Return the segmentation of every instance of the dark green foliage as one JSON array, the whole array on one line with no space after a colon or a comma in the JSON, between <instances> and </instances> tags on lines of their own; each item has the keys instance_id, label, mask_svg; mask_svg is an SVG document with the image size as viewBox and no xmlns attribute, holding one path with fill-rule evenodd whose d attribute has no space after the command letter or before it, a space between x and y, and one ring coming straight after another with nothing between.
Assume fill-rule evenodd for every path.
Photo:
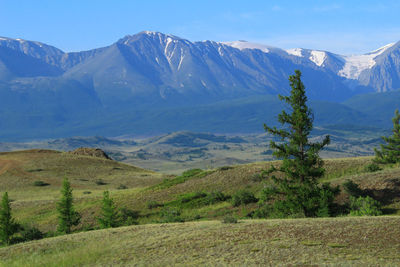
<instances>
[{"instance_id":1,"label":"dark green foliage","mask_svg":"<svg viewBox=\"0 0 400 267\"><path fill-rule=\"evenodd\" d=\"M223 171L231 169L233 169L233 167L231 166L223 166L219 168L218 169L222 171Z\"/></svg>"},{"instance_id":2,"label":"dark green foliage","mask_svg":"<svg viewBox=\"0 0 400 267\"><path fill-rule=\"evenodd\" d=\"M224 217L222 221L222 223L238 223L238 222L237 218L236 218L231 215L228 215Z\"/></svg>"},{"instance_id":3,"label":"dark green foliage","mask_svg":"<svg viewBox=\"0 0 400 267\"><path fill-rule=\"evenodd\" d=\"M228 195L226 195L220 191L214 191L212 192L207 194L207 204L209 205L228 200L231 197Z\"/></svg>"},{"instance_id":4,"label":"dark green foliage","mask_svg":"<svg viewBox=\"0 0 400 267\"><path fill-rule=\"evenodd\" d=\"M0 241L4 244L9 245L11 241L14 234L19 230L19 226L14 220L12 217L11 212L10 200L9 200L7 191L3 195L0 210Z\"/></svg>"},{"instance_id":5,"label":"dark green foliage","mask_svg":"<svg viewBox=\"0 0 400 267\"><path fill-rule=\"evenodd\" d=\"M332 187L327 183L320 186L316 184L313 186L300 186L295 194L280 195L286 197L276 200L277 188L272 187L266 188L262 191L261 198L262 202L267 204L259 208L255 213L255 217L284 218L320 217L328 217L336 214L337 207L333 202L336 195L340 192L339 187Z\"/></svg>"},{"instance_id":6,"label":"dark green foliage","mask_svg":"<svg viewBox=\"0 0 400 267\"><path fill-rule=\"evenodd\" d=\"M381 205L380 202L368 196L364 197L361 196L357 198L355 197L350 197L350 215L359 216L377 216L382 215Z\"/></svg>"},{"instance_id":7,"label":"dark green foliage","mask_svg":"<svg viewBox=\"0 0 400 267\"><path fill-rule=\"evenodd\" d=\"M72 191L73 191L70 185L70 182L65 178L63 182L61 193L61 198L57 205L59 223L58 226L58 232L67 234L71 233L71 227L79 224L81 217L79 213L75 211L73 204L73 200Z\"/></svg>"},{"instance_id":8,"label":"dark green foliage","mask_svg":"<svg viewBox=\"0 0 400 267\"><path fill-rule=\"evenodd\" d=\"M95 181L95 184L98 185L104 185L108 184L101 179L99 179Z\"/></svg>"},{"instance_id":9,"label":"dark green foliage","mask_svg":"<svg viewBox=\"0 0 400 267\"><path fill-rule=\"evenodd\" d=\"M121 208L123 209L120 209L120 219L121 225L128 226L137 224L137 220L139 217L139 212L125 208Z\"/></svg>"},{"instance_id":10,"label":"dark green foliage","mask_svg":"<svg viewBox=\"0 0 400 267\"><path fill-rule=\"evenodd\" d=\"M183 222L185 221L181 218L181 214L180 209L167 207L160 211L160 222L163 223L179 222Z\"/></svg>"},{"instance_id":11,"label":"dark green foliage","mask_svg":"<svg viewBox=\"0 0 400 267\"><path fill-rule=\"evenodd\" d=\"M83 194L91 194L91 191L83 191Z\"/></svg>"},{"instance_id":12,"label":"dark green foliage","mask_svg":"<svg viewBox=\"0 0 400 267\"><path fill-rule=\"evenodd\" d=\"M370 163L372 164L367 164L369 165L365 166L365 171L370 172L374 172L382 170L382 168L378 165L374 163Z\"/></svg>"},{"instance_id":13,"label":"dark green foliage","mask_svg":"<svg viewBox=\"0 0 400 267\"><path fill-rule=\"evenodd\" d=\"M321 216L327 216L331 213L329 210L332 205L333 199L338 190L337 188L332 188L328 185L318 186L318 179L324 175L323 161L319 156L319 151L331 142L328 135L321 142L311 143L308 138L313 128L313 114L307 105L307 98L305 92L305 88L301 80L301 72L297 69L294 75L289 77L290 85L292 89L289 96L279 96L280 100L286 102L289 107L288 111L284 110L278 116L278 121L286 128L280 129L264 125L265 130L269 133L280 138L282 142L271 141L270 146L275 157L282 160L282 164L277 169L274 165L268 172L270 174L277 172L283 173L283 177L279 178L274 175L271 176L274 186L273 190L264 191L264 199L270 199L274 203L267 209L272 209L271 215L279 217L302 216L310 217Z\"/></svg>"},{"instance_id":14,"label":"dark green foliage","mask_svg":"<svg viewBox=\"0 0 400 267\"><path fill-rule=\"evenodd\" d=\"M26 170L29 172L39 172L44 171L44 169L38 168L36 169L32 169Z\"/></svg>"},{"instance_id":15,"label":"dark green foliage","mask_svg":"<svg viewBox=\"0 0 400 267\"><path fill-rule=\"evenodd\" d=\"M121 184L116 188L120 190L126 189L129 187L125 186L127 185Z\"/></svg>"},{"instance_id":16,"label":"dark green foliage","mask_svg":"<svg viewBox=\"0 0 400 267\"><path fill-rule=\"evenodd\" d=\"M198 199L202 199L206 197L207 195L207 193L203 192L192 192L194 193L190 193L184 194L179 196L177 200L180 204L184 204L187 203L192 202Z\"/></svg>"},{"instance_id":17,"label":"dark green foliage","mask_svg":"<svg viewBox=\"0 0 400 267\"><path fill-rule=\"evenodd\" d=\"M36 181L32 184L35 186L47 186L50 184L40 180L37 181Z\"/></svg>"},{"instance_id":18,"label":"dark green foliage","mask_svg":"<svg viewBox=\"0 0 400 267\"><path fill-rule=\"evenodd\" d=\"M28 241L37 240L41 239L45 237L45 234L35 227L34 226L24 225L23 227L22 225L20 232L19 231L20 236L14 241L17 242L24 242Z\"/></svg>"},{"instance_id":19,"label":"dark green foliage","mask_svg":"<svg viewBox=\"0 0 400 267\"><path fill-rule=\"evenodd\" d=\"M215 191L217 192L198 192L188 193L180 195L177 199L166 204L169 206L174 206L180 208L196 208L208 205L210 205L228 200L230 197L226 195L219 191Z\"/></svg>"},{"instance_id":20,"label":"dark green foliage","mask_svg":"<svg viewBox=\"0 0 400 267\"><path fill-rule=\"evenodd\" d=\"M192 177L199 174L203 172L203 170L199 169L192 169L188 170L182 173L181 176L184 177Z\"/></svg>"},{"instance_id":21,"label":"dark green foliage","mask_svg":"<svg viewBox=\"0 0 400 267\"><path fill-rule=\"evenodd\" d=\"M115 205L113 200L109 195L109 191L104 191L103 194L102 204L100 217L98 219L98 223L99 221L100 228L109 228L116 227L120 225L120 215Z\"/></svg>"},{"instance_id":22,"label":"dark green foliage","mask_svg":"<svg viewBox=\"0 0 400 267\"><path fill-rule=\"evenodd\" d=\"M256 173L251 176L251 180L254 182L261 182L263 179L263 175L259 173Z\"/></svg>"},{"instance_id":23,"label":"dark green foliage","mask_svg":"<svg viewBox=\"0 0 400 267\"><path fill-rule=\"evenodd\" d=\"M360 188L359 189L359 185L350 180L347 180L343 185L345 192L351 196L352 197L359 198L357 197L365 196L365 195L364 191Z\"/></svg>"},{"instance_id":24,"label":"dark green foliage","mask_svg":"<svg viewBox=\"0 0 400 267\"><path fill-rule=\"evenodd\" d=\"M236 193L232 195L232 200L231 198L232 204L232 205L236 207L242 205L246 205L246 204L258 202L258 200L254 195L252 192L245 190L240 190L236 192Z\"/></svg>"},{"instance_id":25,"label":"dark green foliage","mask_svg":"<svg viewBox=\"0 0 400 267\"><path fill-rule=\"evenodd\" d=\"M191 169L189 170L184 172L179 176L176 177L172 179L165 179L159 184L149 188L154 189L163 189L168 188L177 184L183 183L188 180L192 178L199 178L203 177L208 173L200 169Z\"/></svg>"},{"instance_id":26,"label":"dark green foliage","mask_svg":"<svg viewBox=\"0 0 400 267\"><path fill-rule=\"evenodd\" d=\"M148 209L152 209L160 207L162 207L165 205L163 204L153 200L147 202L147 207Z\"/></svg>"},{"instance_id":27,"label":"dark green foliage","mask_svg":"<svg viewBox=\"0 0 400 267\"><path fill-rule=\"evenodd\" d=\"M396 163L400 162L400 114L398 108L395 112L395 116L392 118L393 124L393 130L392 128L393 135L389 137L382 136L383 141L387 144L381 144L380 150L375 149L375 162L380 163Z\"/></svg>"},{"instance_id":28,"label":"dark green foliage","mask_svg":"<svg viewBox=\"0 0 400 267\"><path fill-rule=\"evenodd\" d=\"M193 220L198 220L202 218L201 215L197 214L193 217Z\"/></svg>"}]
</instances>

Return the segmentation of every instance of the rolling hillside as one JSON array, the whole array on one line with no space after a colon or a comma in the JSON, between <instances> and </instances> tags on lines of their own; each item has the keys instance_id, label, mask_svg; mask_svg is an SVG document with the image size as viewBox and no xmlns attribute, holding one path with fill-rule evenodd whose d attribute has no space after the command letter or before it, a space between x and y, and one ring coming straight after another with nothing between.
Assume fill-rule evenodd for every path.
<instances>
[{"instance_id":1,"label":"rolling hillside","mask_svg":"<svg viewBox=\"0 0 400 267\"><path fill-rule=\"evenodd\" d=\"M210 265L244 265L248 266L271 265L287 265L306 266L310 265L359 266L395 266L400 264L398 240L400 233L400 217L376 217L356 218L349 218L270 220L243 220L236 224L223 224L218 221L213 221L133 226L87 232L35 241L0 249L0 265L7 266L95 266L103 265L124 266L148 266L183 265L187 266Z\"/></svg>"},{"instance_id":2,"label":"rolling hillside","mask_svg":"<svg viewBox=\"0 0 400 267\"><path fill-rule=\"evenodd\" d=\"M66 177L70 179L74 192L77 209L84 214L84 219L77 229L96 227L101 195L104 190L110 190L111 196L115 199L118 206L134 210L139 214L137 219L139 223L159 222L161 214L165 209L179 209L183 220L192 220L221 218L229 213L242 218L246 218L250 212L258 207L255 203L244 206L233 207L227 199L238 190L246 188L257 195L264 185L257 177L263 169L268 169L272 162L264 162L232 166L227 166L215 169L197 170L188 171L179 176L165 175L148 171L110 160L62 152L38 150L0 153L0 177L1 193L7 190L12 200L12 205L16 218L22 223L34 222L41 230L54 231L57 223L55 204L59 198L62 179ZM369 173L364 169L371 159L367 157L363 158L333 159L326 161L326 173L322 181L330 181L336 184L340 184L349 179L357 181L363 189L368 190L379 198L384 198L389 213L396 213L400 209L398 179L400 168L388 168L375 173ZM206 199L214 192L220 192L228 198L219 200L210 204L191 204L187 206L179 204L180 198L187 197L201 193L200 198ZM390 199L386 199L382 194L387 187ZM43 181L45 186L35 186L35 181ZM343 194L340 198L347 198Z\"/></svg>"},{"instance_id":3,"label":"rolling hillside","mask_svg":"<svg viewBox=\"0 0 400 267\"><path fill-rule=\"evenodd\" d=\"M75 206L82 215L83 221L76 227L78 231L96 229L102 191L109 190L118 207L130 210L135 214L137 222L142 225L78 233L70 235L49 238L0 248L0 264L7 266L46 265L50 266L99 265L112 263L116 265L143 264L159 265L164 264L278 264L337 264L395 265L399 263L397 240L400 219L396 216L358 218L354 217L310 219L264 220L248 220L258 204L252 203L235 207L228 198L239 190L247 190L254 193L256 197L265 184L259 177L260 172L279 162L262 162L203 170L190 170L178 176L168 176L120 163L101 157L48 150L27 150L23 151L0 153L0 189L9 191L14 216L19 222L32 224L44 231L52 233L57 225L57 215L55 206L60 194L60 185L63 177L68 177L74 189ZM321 181L340 185L349 179L359 184L361 189L383 202L384 214L400 215L400 169L398 165L388 166L378 172L370 172L365 168L371 161L371 157L355 158L329 159L325 161L326 173ZM238 224L224 224L219 221L228 215L241 219ZM336 200L341 203L349 197L343 191ZM159 143L172 142L173 138L158 138ZM158 224L172 220L186 221L180 223ZM46 185L37 186L34 181L43 181ZM206 200L218 196L212 203ZM215 138L206 134L203 138Z\"/></svg>"}]
</instances>

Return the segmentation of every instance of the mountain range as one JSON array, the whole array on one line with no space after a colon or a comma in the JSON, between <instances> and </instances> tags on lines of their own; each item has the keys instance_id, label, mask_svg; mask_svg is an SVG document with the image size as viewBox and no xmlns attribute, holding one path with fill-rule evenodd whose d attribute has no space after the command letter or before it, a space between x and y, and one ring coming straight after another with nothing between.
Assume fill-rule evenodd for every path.
<instances>
[{"instance_id":1,"label":"mountain range","mask_svg":"<svg viewBox=\"0 0 400 267\"><path fill-rule=\"evenodd\" d=\"M244 41L226 42L203 41L194 42L171 35L155 32L144 31L134 35L129 35L106 47L80 52L66 53L59 49L39 42L0 37L0 133L1 140L14 140L63 137L77 135L104 135L108 136L129 135L152 135L181 130L208 131L223 133L262 132L262 122L273 123L276 119L276 114L283 108L275 95L289 93L288 77L298 68L302 71L310 103L316 114L316 123L321 125L338 124L355 124L388 128L394 110L400 101L400 42L390 44L364 55L345 56L323 51L298 48L287 50Z\"/></svg>"}]
</instances>

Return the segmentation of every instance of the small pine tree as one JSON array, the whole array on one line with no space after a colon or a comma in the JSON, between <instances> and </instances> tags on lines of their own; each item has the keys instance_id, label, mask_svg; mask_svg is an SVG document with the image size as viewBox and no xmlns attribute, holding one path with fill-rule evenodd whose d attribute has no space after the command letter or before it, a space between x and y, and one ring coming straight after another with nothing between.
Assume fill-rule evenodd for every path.
<instances>
[{"instance_id":1,"label":"small pine tree","mask_svg":"<svg viewBox=\"0 0 400 267\"><path fill-rule=\"evenodd\" d=\"M113 199L109 197L109 191L104 191L103 196L102 204L101 215L98 219L101 228L109 228L116 227L120 225L120 215L118 211L115 206Z\"/></svg>"},{"instance_id":2,"label":"small pine tree","mask_svg":"<svg viewBox=\"0 0 400 267\"><path fill-rule=\"evenodd\" d=\"M57 204L57 209L59 213L59 219L58 232L67 234L71 233L71 227L79 224L81 217L79 213L75 211L73 204L72 187L71 189L70 183L66 177L63 181L61 192L62 195L60 200Z\"/></svg>"},{"instance_id":3,"label":"small pine tree","mask_svg":"<svg viewBox=\"0 0 400 267\"><path fill-rule=\"evenodd\" d=\"M329 216L329 206L333 200L334 195L337 194L337 188L332 188L328 185L320 187L317 180L324 174L323 161L319 156L319 151L331 142L328 135L319 143L311 143L308 138L313 128L313 114L307 105L307 98L305 92L305 88L301 80L301 72L296 69L295 74L289 77L291 89L290 96L283 96L279 95L280 100L286 102L290 108L289 112L283 111L278 116L278 121L287 128L281 129L264 125L265 130L269 133L280 138L284 142L280 143L273 141L270 142L270 148L274 150L273 155L277 158L282 160L282 165L278 168L273 166L267 173L281 172L285 177L279 178L274 175L271 177L275 185L273 188L267 188L264 192L267 196L261 197L268 200L274 199L273 216L281 217L300 216Z\"/></svg>"},{"instance_id":4,"label":"small pine tree","mask_svg":"<svg viewBox=\"0 0 400 267\"><path fill-rule=\"evenodd\" d=\"M11 212L10 200L9 200L7 191L5 192L2 198L2 200L0 210L0 239L4 244L9 245L11 241L12 237L18 230L18 225L14 220L12 217Z\"/></svg>"},{"instance_id":5,"label":"small pine tree","mask_svg":"<svg viewBox=\"0 0 400 267\"><path fill-rule=\"evenodd\" d=\"M400 114L398 108L395 112L395 116L392 118L393 124L393 135L389 137L382 136L382 138L386 144L381 144L380 148L382 149L380 151L376 149L375 150L375 162L384 164L387 163L396 163L400 162Z\"/></svg>"}]
</instances>

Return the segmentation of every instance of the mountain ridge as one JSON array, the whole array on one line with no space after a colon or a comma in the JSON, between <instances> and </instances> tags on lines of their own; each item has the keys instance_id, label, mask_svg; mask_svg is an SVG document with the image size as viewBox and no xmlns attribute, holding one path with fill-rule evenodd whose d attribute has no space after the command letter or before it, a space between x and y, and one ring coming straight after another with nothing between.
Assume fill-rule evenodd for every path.
<instances>
[{"instance_id":1,"label":"mountain ridge","mask_svg":"<svg viewBox=\"0 0 400 267\"><path fill-rule=\"evenodd\" d=\"M363 57L375 61L373 66L360 72L358 80L343 77L337 74L347 64L342 56L325 51L302 49L285 50L278 48L241 41L228 43L211 41L192 42L182 38L157 32L144 31L133 35L127 35L108 46L87 51L66 53L44 43L0 37L0 125L6 132L5 136L45 133L42 138L84 134L97 135L113 134L117 135L130 134L134 124L136 133L145 128L141 134L160 134L164 131L192 130L197 131L219 130L225 132L233 128L224 124L246 123L261 115L261 103L245 104L248 98L268 99L277 94L289 94L288 80L294 69L301 69L310 101L334 102L338 104L360 94L375 92L390 92L400 87L400 42ZM348 107L336 105L335 114L354 114L349 117L324 116L318 121L332 124L349 122L351 118L359 123L368 123L361 110L353 111ZM266 107L267 121L272 121L277 105L273 102L268 102L273 108ZM159 121L166 118L160 132L150 123ZM235 119L221 107L225 107L233 114L240 114ZM200 120L202 127L192 125L196 118ZM32 130L22 134L22 125ZM173 121L176 115L182 118L182 122ZM381 124L375 117L370 122ZM195 128L184 129L185 124ZM168 122L178 128L168 127ZM258 108L254 114L253 104ZM111 125L118 128L111 130ZM224 102L231 103L224 106ZM115 121L121 122L118 126Z\"/></svg>"}]
</instances>

